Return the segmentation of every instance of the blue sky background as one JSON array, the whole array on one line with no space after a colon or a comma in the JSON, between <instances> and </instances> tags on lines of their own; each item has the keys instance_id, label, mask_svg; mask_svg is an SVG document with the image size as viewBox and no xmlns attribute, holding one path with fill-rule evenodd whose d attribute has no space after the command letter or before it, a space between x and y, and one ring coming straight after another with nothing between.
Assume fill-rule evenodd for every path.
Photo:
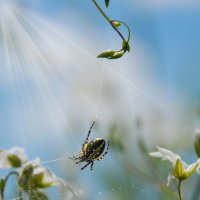
<instances>
[{"instance_id":1,"label":"blue sky background","mask_svg":"<svg viewBox=\"0 0 200 200\"><path fill-rule=\"evenodd\" d=\"M106 11L111 18L122 20L129 24L131 29L131 52L127 54L121 59L113 61L104 61L96 59L96 55L103 50L120 47L120 39L98 12L91 1L61 0L23 0L14 2L22 2L30 23L33 19L34 30L40 37L35 37L32 43L23 35L22 45L17 46L15 50L11 49L11 65L6 64L5 53L3 43L5 39L1 32L0 65L0 119L1 147L8 148L16 145L24 147L32 159L39 155L42 160L51 160L79 152L83 140L91 123L97 114L98 101L100 113L93 137L108 137L107 129L111 123L116 122L121 127L127 127L127 134L130 138L126 146L134 146L131 141L135 138L133 122L136 116L141 116L145 121L144 134L147 139L151 139L153 144L159 142L171 144L173 139L183 135L191 134L195 129L199 127L199 123L192 112L199 103L200 95L200 83L199 79L200 69L200 14L199 10L200 4L197 0L176 0L172 1L160 0L145 1L138 0L110 1L110 6ZM67 160L61 163L55 162L51 166L56 169L58 174L65 176L73 181L78 179L75 175L80 170ZM116 160L108 153L108 159L96 168L100 170L92 177L88 178L89 170L81 178L82 183L89 185L89 191L93 191L91 181L101 174L101 169L105 164L112 167L116 165ZM13 22L9 20L14 37L19 38L20 34L14 28ZM104 186L97 181L93 196L98 192L98 185L103 190ZM101 77L103 77L103 86L101 95L99 95L99 88ZM110 190L106 196L98 197L100 200L112 195ZM145 199L148 193L141 193L141 198ZM34 44L42 50L40 56ZM29 47L21 54L23 45ZM104 63L105 67L104 75L101 75ZM0 10L3 4L4 0L0 0ZM69 173L65 173L67 165ZM188 118L185 124L184 117ZM100 4L104 7L103 0ZM140 182L136 187L140 188ZM14 72L10 74L10 69Z\"/></svg>"},{"instance_id":2,"label":"blue sky background","mask_svg":"<svg viewBox=\"0 0 200 200\"><path fill-rule=\"evenodd\" d=\"M199 25L200 21L199 5L198 1L152 1L130 1L111 1L109 9L105 9L109 16L125 21L129 24L132 32L131 41L131 52L119 60L107 62L106 64L111 65L112 69L135 83L139 89L141 94L137 95L138 91L132 90L125 85L126 97L130 103L132 99L128 94L133 93L135 99L141 101L139 96L143 93L146 102L140 107L145 107L154 98L163 104L162 109L166 110L176 116L176 113L184 113L186 108L196 104L198 105L200 89L199 78L200 67L199 69L200 58L199 55L200 41L199 37L200 29ZM119 39L107 23L97 11L92 2L74 1L49 0L48 2L43 0L27 1L23 0L25 9L28 8L28 12L36 13L40 18L44 18L49 23L53 23L61 27L69 33L68 39L91 54L93 58L87 57L84 51L81 55L77 65L89 66L84 60L92 60L90 64L92 74L92 65L97 62L95 56L100 52L111 47L118 48L120 44ZM27 111L25 104L27 100L22 98L27 95L21 90L22 97L20 101L16 100L18 93L15 87L10 87L10 80L6 75L7 70L3 54L1 54L1 75L0 106L1 110L0 121L2 132L5 132L7 136L2 138L6 147L14 143L22 144L29 146L29 137L25 137L27 130L24 126L20 112L21 106ZM33 92L29 98L35 97L38 100L37 92ZM70 47L74 54L81 52L73 47ZM64 127L57 126L59 131L64 132ZM14 135L18 135L11 143L9 138L13 138ZM37 101L30 102L33 106L37 105ZM79 118L81 111L74 112ZM98 66L93 70L100 73ZM191 130L196 129L190 123ZM33 91L30 86L31 80L29 86L29 91ZM92 93L91 98L96 102ZM43 123L48 123L48 119L42 117L47 121ZM54 131L45 129L45 132ZM142 115L147 115L144 110ZM38 132L44 132L43 128ZM86 93L90 95L86 88ZM88 127L88 123L83 126ZM55 138L50 133L50 137ZM103 1L100 5L104 6ZM136 109L130 104L131 108ZM33 128L29 131L34 132ZM17 130L21 133L16 134ZM81 74L77 80L80 80ZM65 56L64 50L62 55ZM35 137L33 132L32 137Z\"/></svg>"},{"instance_id":3,"label":"blue sky background","mask_svg":"<svg viewBox=\"0 0 200 200\"><path fill-rule=\"evenodd\" d=\"M159 82L166 84L169 93L179 93L188 99L192 101L193 97L197 97L199 92L198 76L199 72L199 45L200 41L199 36L200 29L198 25L200 21L199 6L198 1L172 1L168 2L164 0L162 1L147 1L149 2L144 1L124 1L123 4L119 1L111 1L110 7L107 11L108 14L114 18L116 17L125 21L129 24L132 30L132 52L137 51L134 47L134 40L141 40L149 49L156 62L151 68ZM95 29L99 28L99 32L104 29L109 31L110 27L105 24L103 19L97 11L91 2L62 1L63 0L55 1L51 0L47 2L43 0L41 1L25 1L29 7L44 15L49 17L69 28L74 27L83 31L85 24L90 23L94 26ZM92 30L88 33L85 30L85 34L90 34ZM148 68L150 66L140 66ZM79 15L82 17L80 21Z\"/></svg>"}]
</instances>

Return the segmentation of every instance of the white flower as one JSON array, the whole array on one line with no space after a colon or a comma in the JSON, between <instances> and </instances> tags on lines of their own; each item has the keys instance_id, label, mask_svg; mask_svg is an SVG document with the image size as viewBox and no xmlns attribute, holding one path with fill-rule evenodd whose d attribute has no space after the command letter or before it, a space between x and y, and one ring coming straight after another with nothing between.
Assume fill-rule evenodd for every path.
<instances>
[{"instance_id":1,"label":"white flower","mask_svg":"<svg viewBox=\"0 0 200 200\"><path fill-rule=\"evenodd\" d=\"M157 151L149 154L154 157L160 158L163 160L168 160L172 165L172 174L170 173L168 177L168 180L167 185L174 191L177 189L178 185L178 184L177 180L181 181L186 179L190 177L195 171L199 171L199 167L200 161L199 159L195 162L192 164L187 164L183 161L179 155L175 154L171 151L157 146Z\"/></svg>"},{"instance_id":2,"label":"white flower","mask_svg":"<svg viewBox=\"0 0 200 200\"><path fill-rule=\"evenodd\" d=\"M18 182L21 188L25 190L29 189L29 185L32 185L33 189L39 190L53 186L57 186L60 194L63 200L69 200L76 199L81 195L81 191L73 186L62 179L57 177L56 176L51 170L41 165L40 160L41 159L37 158L35 160L27 162L22 168L19 177Z\"/></svg>"},{"instance_id":3,"label":"white flower","mask_svg":"<svg viewBox=\"0 0 200 200\"><path fill-rule=\"evenodd\" d=\"M20 173L18 182L22 188L26 189L26 187L30 184L36 188L46 188L52 186L56 184L56 177L54 173L49 169L42 166L41 166L39 157L38 159L37 157L35 160L27 162L22 168Z\"/></svg>"},{"instance_id":4,"label":"white flower","mask_svg":"<svg viewBox=\"0 0 200 200\"><path fill-rule=\"evenodd\" d=\"M175 192L178 188L178 182L176 178L170 173L168 176L167 181L167 185L171 190Z\"/></svg>"},{"instance_id":5,"label":"white flower","mask_svg":"<svg viewBox=\"0 0 200 200\"><path fill-rule=\"evenodd\" d=\"M8 150L2 150L0 153L0 169L3 169L13 167L20 167L28 161L28 157L27 156L25 153L24 149L19 147L14 147Z\"/></svg>"},{"instance_id":6,"label":"white flower","mask_svg":"<svg viewBox=\"0 0 200 200\"><path fill-rule=\"evenodd\" d=\"M156 146L157 150L158 151L149 153L149 155L155 157L163 159L161 160L166 160L170 161L173 166L175 166L176 161L180 156L176 154L175 154L171 151L158 146Z\"/></svg>"},{"instance_id":7,"label":"white flower","mask_svg":"<svg viewBox=\"0 0 200 200\"><path fill-rule=\"evenodd\" d=\"M39 165L40 167L40 158L38 157L33 160L29 161L28 161L25 163L24 164L22 167L22 169L27 168L25 167L32 166L34 168L38 167Z\"/></svg>"},{"instance_id":8,"label":"white flower","mask_svg":"<svg viewBox=\"0 0 200 200\"><path fill-rule=\"evenodd\" d=\"M38 167L33 170L32 178L32 181L34 184L35 185L39 188L46 188L52 186L56 183L56 177L50 169L42 167L42 166Z\"/></svg>"}]
</instances>

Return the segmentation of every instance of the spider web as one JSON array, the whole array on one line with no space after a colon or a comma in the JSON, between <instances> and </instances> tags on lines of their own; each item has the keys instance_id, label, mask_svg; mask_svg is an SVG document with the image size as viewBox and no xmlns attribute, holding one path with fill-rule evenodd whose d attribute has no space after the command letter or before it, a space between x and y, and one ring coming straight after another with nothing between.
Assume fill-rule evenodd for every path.
<instances>
[{"instance_id":1,"label":"spider web","mask_svg":"<svg viewBox=\"0 0 200 200\"><path fill-rule=\"evenodd\" d=\"M42 157L42 165L48 166L54 163L70 163L68 159L74 152L78 154L85 136L92 121L95 120L99 126L106 124L102 132L98 131L99 135L92 133L93 137L107 137L106 128L112 120L113 116L122 117L126 115L126 112L120 116L118 110L124 104L121 100L123 94L119 88L123 89L124 85L128 85L129 89L125 92L132 90L154 104L162 106L160 102L145 90L141 88L130 79L126 75L120 68L104 60L97 60L94 55L80 46L77 40L77 37L58 26L54 25L41 17L29 11L17 4L13 4L9 2L9 4L4 4L5 13L1 16L0 22L2 47L1 61L2 59L1 72L1 87L6 86L11 93L11 100L6 104L4 112L8 111L6 118L9 124L9 128L3 126L3 131L10 132L7 138L2 140L7 148L17 143L30 151L37 144L39 150L34 153ZM111 187L91 186L90 181L94 181L95 177L91 177L87 181L89 192L93 191L93 196L98 195L98 199L105 199L114 193L131 191L136 189L144 193L144 189L130 182L130 187L123 188L119 185ZM54 151L57 144L61 144L57 153L64 156L57 157ZM111 160L104 163L116 165L109 154L106 158ZM67 144L74 145L70 152L70 147L66 147L66 140L71 140ZM87 179L88 171L82 177L83 180ZM46 141L41 139L46 137L49 141L47 146ZM43 148L49 146L53 147L49 150ZM78 121L72 126L74 118ZM71 163L71 167L77 168L79 166L74 166ZM45 160L47 154L50 158ZM64 133L67 132L68 138ZM34 145L31 145L33 139ZM101 163L95 163L95 166ZM12 108L8 107L13 104ZM77 134L81 131L81 135ZM14 200L20 199L19 197Z\"/></svg>"}]
</instances>

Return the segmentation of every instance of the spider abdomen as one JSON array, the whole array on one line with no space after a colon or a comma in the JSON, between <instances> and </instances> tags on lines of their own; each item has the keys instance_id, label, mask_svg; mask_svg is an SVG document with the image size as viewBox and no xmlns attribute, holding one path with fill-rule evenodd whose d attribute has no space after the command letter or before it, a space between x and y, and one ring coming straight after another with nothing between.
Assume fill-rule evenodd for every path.
<instances>
[{"instance_id":1,"label":"spider abdomen","mask_svg":"<svg viewBox=\"0 0 200 200\"><path fill-rule=\"evenodd\" d=\"M106 143L104 139L100 138L96 138L92 140L88 145L86 151L86 155L89 157L86 159L90 160L93 160L99 157L103 152L105 148Z\"/></svg>"},{"instance_id":2,"label":"spider abdomen","mask_svg":"<svg viewBox=\"0 0 200 200\"><path fill-rule=\"evenodd\" d=\"M104 139L100 138L96 138L92 140L92 141L88 143L88 140L93 126L95 122L96 121L94 121L91 126L88 132L88 134L83 144L82 143L82 148L80 152L78 157L73 156L73 158L69 158L75 161L75 164L79 164L83 162L86 162L85 166L82 167L81 170L85 169L87 166L91 164L91 170L93 170L94 161L98 160L98 161L102 160L107 153L108 153L109 145L109 141L107 141L107 148L105 152L104 151L106 143L106 142Z\"/></svg>"}]
</instances>

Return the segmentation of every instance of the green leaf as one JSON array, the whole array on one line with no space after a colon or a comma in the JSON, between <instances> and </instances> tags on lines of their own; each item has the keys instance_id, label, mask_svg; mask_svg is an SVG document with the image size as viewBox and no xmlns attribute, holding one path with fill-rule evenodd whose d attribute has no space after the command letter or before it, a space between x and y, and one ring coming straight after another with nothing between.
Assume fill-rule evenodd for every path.
<instances>
[{"instance_id":1,"label":"green leaf","mask_svg":"<svg viewBox=\"0 0 200 200\"><path fill-rule=\"evenodd\" d=\"M105 0L105 4L107 8L109 5L109 1L111 0Z\"/></svg>"},{"instance_id":2,"label":"green leaf","mask_svg":"<svg viewBox=\"0 0 200 200\"><path fill-rule=\"evenodd\" d=\"M18 156L13 154L14 155L8 155L8 157L7 158L12 167L19 168L17 167L21 167L21 163L22 165L21 161Z\"/></svg>"},{"instance_id":3,"label":"green leaf","mask_svg":"<svg viewBox=\"0 0 200 200\"><path fill-rule=\"evenodd\" d=\"M107 58L111 59L116 59L121 58L124 54L126 52L122 51L118 51L116 52L111 56Z\"/></svg>"},{"instance_id":4,"label":"green leaf","mask_svg":"<svg viewBox=\"0 0 200 200\"><path fill-rule=\"evenodd\" d=\"M118 52L115 50L110 50L112 49L105 51L101 53L96 57L101 58L108 58L114 55L114 53Z\"/></svg>"}]
</instances>

